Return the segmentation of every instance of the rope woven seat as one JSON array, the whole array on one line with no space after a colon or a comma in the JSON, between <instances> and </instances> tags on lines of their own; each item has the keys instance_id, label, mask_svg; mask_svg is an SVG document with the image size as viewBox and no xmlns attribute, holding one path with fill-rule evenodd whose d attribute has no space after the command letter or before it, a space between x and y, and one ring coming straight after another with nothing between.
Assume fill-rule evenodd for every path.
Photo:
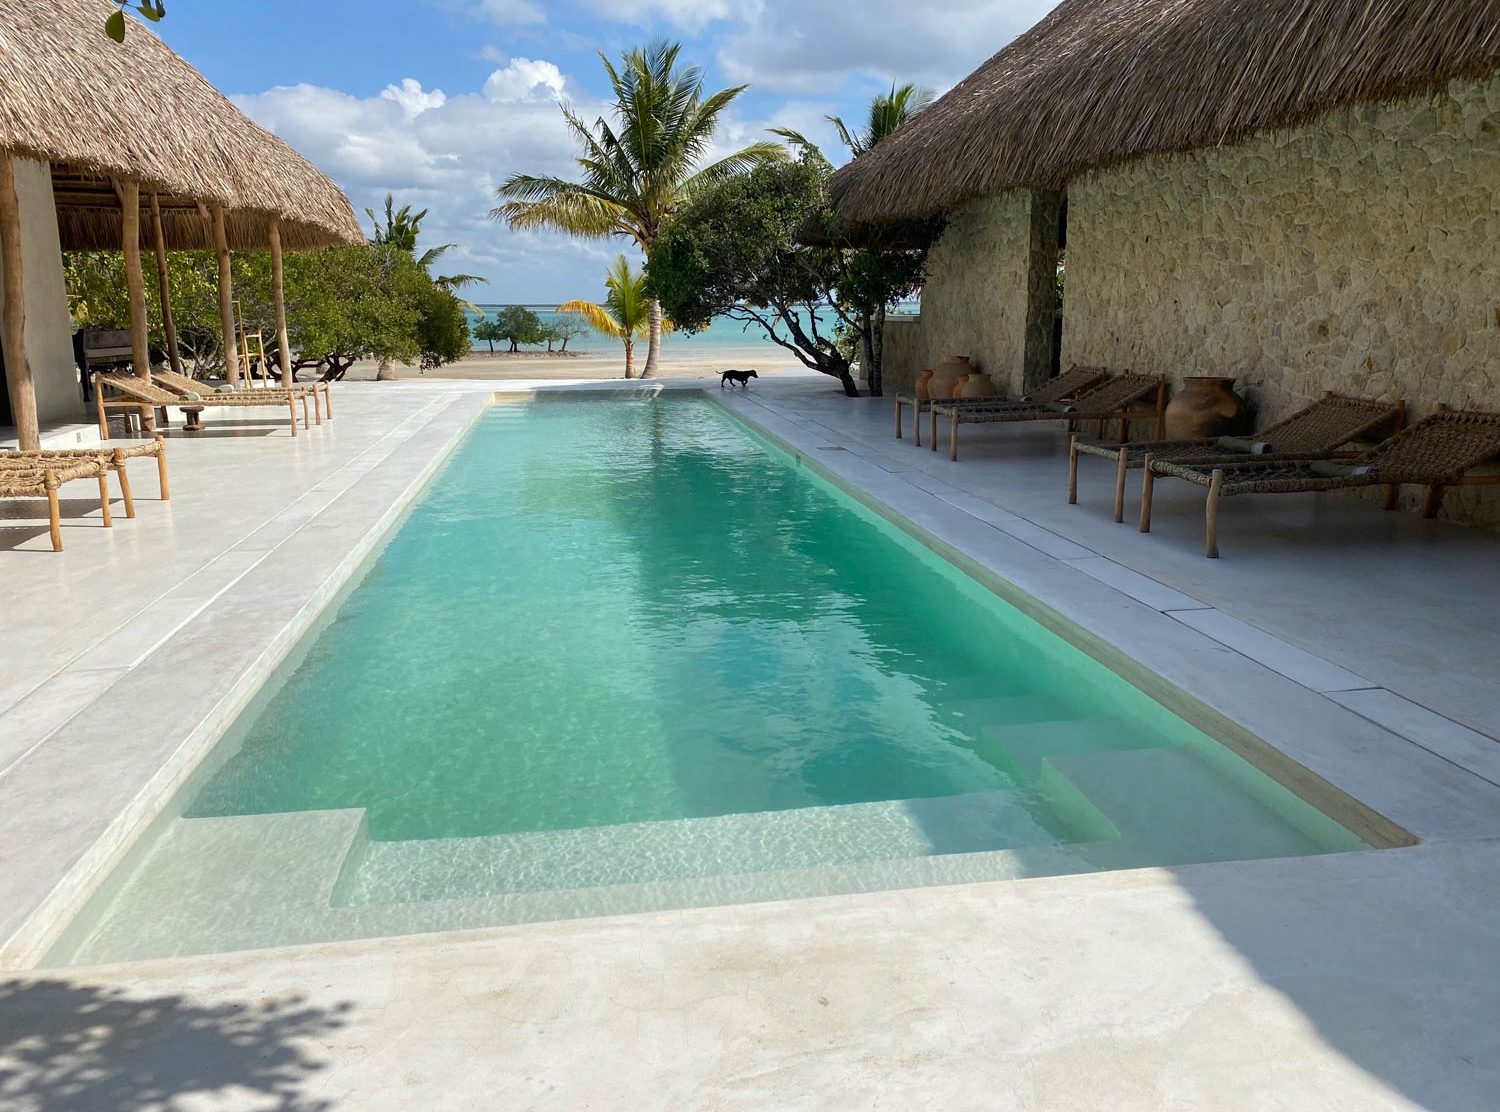
<instances>
[{"instance_id":1,"label":"rope woven seat","mask_svg":"<svg viewBox=\"0 0 1500 1112\"><path fill-rule=\"evenodd\" d=\"M199 396L177 394L151 381L132 375L99 374L96 378L96 406L101 438L108 439L107 413L109 409L132 410L173 407L181 408L190 414L188 429L199 428L192 419L202 408L276 405L287 407L293 437L297 437L296 405L299 398L290 391L257 390L236 392L232 394L205 393ZM304 428L311 428L305 394L302 395ZM114 391L114 396L107 396L107 389Z\"/></svg>"},{"instance_id":2,"label":"rope woven seat","mask_svg":"<svg viewBox=\"0 0 1500 1112\"><path fill-rule=\"evenodd\" d=\"M1142 467L1148 455L1157 460L1199 464L1243 461L1251 457L1314 458L1331 455L1346 443L1367 438L1380 429L1402 428L1406 408L1402 402L1388 402L1330 393L1263 431L1254 438L1219 437L1131 442L1086 441L1075 435L1069 449L1068 504L1077 503L1078 458L1081 454L1108 458L1117 462L1113 520L1124 521L1124 500L1127 471Z\"/></svg>"},{"instance_id":3,"label":"rope woven seat","mask_svg":"<svg viewBox=\"0 0 1500 1112\"><path fill-rule=\"evenodd\" d=\"M1218 503L1222 498L1248 494L1283 494L1333 491L1374 486L1386 486L1385 509L1395 509L1397 489L1401 484L1420 484L1428 487L1423 509L1425 518L1437 515L1446 486L1469 482L1500 482L1500 476L1469 477L1467 472L1500 456L1500 412L1442 409L1350 461L1277 458L1271 461L1224 463L1209 467L1186 462L1146 458L1140 530L1149 533L1155 477L1176 477L1207 488L1205 554L1212 559L1219 555L1216 533Z\"/></svg>"},{"instance_id":4,"label":"rope woven seat","mask_svg":"<svg viewBox=\"0 0 1500 1112\"><path fill-rule=\"evenodd\" d=\"M932 450L936 451L937 417L944 414L950 418L950 460L957 460L957 434L960 423L1006 423L1065 420L1070 424L1082 420L1120 420L1122 442L1128 438L1131 417L1154 416L1159 437L1165 405L1165 376L1127 373L1108 378L1078 395L1071 403L1049 402L1021 405L997 404L989 406L962 407L940 402L931 407ZM1131 410L1131 406L1154 394L1156 401L1152 410Z\"/></svg>"},{"instance_id":5,"label":"rope woven seat","mask_svg":"<svg viewBox=\"0 0 1500 1112\"><path fill-rule=\"evenodd\" d=\"M44 449L24 452L16 451L0 451L0 467L25 466L45 467L52 463L84 459L95 459L116 472L127 515L130 519L135 517L133 498L125 462L130 458L156 457L161 501L170 501L170 490L165 443L161 436L156 436L150 440L135 444L110 447L67 449Z\"/></svg>"},{"instance_id":6,"label":"rope woven seat","mask_svg":"<svg viewBox=\"0 0 1500 1112\"><path fill-rule=\"evenodd\" d=\"M902 408L907 405L913 409L913 441L915 446L921 447L921 413L924 402L965 406L1012 406L1023 407L1035 404L1063 402L1092 387L1109 376L1106 368L1074 366L1068 370L1048 380L1029 395L998 398L923 399L915 396L898 396L895 400L896 439L902 439Z\"/></svg>"},{"instance_id":7,"label":"rope woven seat","mask_svg":"<svg viewBox=\"0 0 1500 1112\"><path fill-rule=\"evenodd\" d=\"M324 410L332 419L331 390L327 382L316 382L311 384L296 384L288 386L268 386L262 389L238 389L231 391L213 391L214 396L219 398L236 397L250 393L275 397L287 391L303 402L305 411L308 396L312 399L315 423L322 424ZM152 382L179 396L204 392L203 384L174 371L163 369L152 369Z\"/></svg>"},{"instance_id":8,"label":"rope woven seat","mask_svg":"<svg viewBox=\"0 0 1500 1112\"><path fill-rule=\"evenodd\" d=\"M27 498L44 498L48 501L49 533L54 552L63 550L60 521L59 486L70 481L87 478L97 478L103 525L107 528L112 526L107 483L107 476L110 468L95 455L42 462L18 458L19 453L0 463L0 497Z\"/></svg>"}]
</instances>

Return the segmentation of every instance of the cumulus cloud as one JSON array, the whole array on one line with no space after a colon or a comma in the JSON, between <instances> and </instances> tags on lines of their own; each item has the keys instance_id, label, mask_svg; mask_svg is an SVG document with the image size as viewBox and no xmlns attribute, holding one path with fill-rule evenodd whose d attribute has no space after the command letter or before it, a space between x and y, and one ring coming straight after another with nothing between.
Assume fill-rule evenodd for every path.
<instances>
[{"instance_id":1,"label":"cumulus cloud","mask_svg":"<svg viewBox=\"0 0 1500 1112\"><path fill-rule=\"evenodd\" d=\"M910 81L945 90L1053 8L1058 0L948 0L915 5L906 0L865 0L856 19L842 0L755 0L743 8L744 20L720 40L717 60L731 80L753 82L757 87L802 94L832 91L843 86L852 70L884 83Z\"/></svg>"},{"instance_id":2,"label":"cumulus cloud","mask_svg":"<svg viewBox=\"0 0 1500 1112\"><path fill-rule=\"evenodd\" d=\"M515 234L487 218L499 183L512 172L572 175L574 150L557 105L573 92L559 68L549 61L517 58L490 74L478 91L447 95L407 78L368 98L303 83L234 98L246 112L302 151L344 188L360 213L367 206L379 210L388 191L398 202L431 209L423 228L423 242L459 244L442 262L446 270L481 273L493 281L473 293L476 300L559 300L591 293L605 261L620 250L621 244L580 241L542 233ZM574 104L589 117L601 113L603 105L573 96Z\"/></svg>"},{"instance_id":3,"label":"cumulus cloud","mask_svg":"<svg viewBox=\"0 0 1500 1112\"><path fill-rule=\"evenodd\" d=\"M588 0L588 7L596 14L608 20L646 26L662 20L677 29L697 34L713 22L742 17L751 4L726 0Z\"/></svg>"},{"instance_id":4,"label":"cumulus cloud","mask_svg":"<svg viewBox=\"0 0 1500 1112\"><path fill-rule=\"evenodd\" d=\"M547 19L545 11L529 0L463 0L446 0L444 6L460 13L471 13L491 22L504 26L519 26L545 23Z\"/></svg>"}]
</instances>

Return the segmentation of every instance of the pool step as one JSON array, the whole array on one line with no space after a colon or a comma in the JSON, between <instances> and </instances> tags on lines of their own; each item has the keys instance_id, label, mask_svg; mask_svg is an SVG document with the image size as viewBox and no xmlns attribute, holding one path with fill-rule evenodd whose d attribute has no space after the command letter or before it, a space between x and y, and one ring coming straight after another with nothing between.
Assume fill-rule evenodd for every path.
<instances>
[{"instance_id":1,"label":"pool step","mask_svg":"<svg viewBox=\"0 0 1500 1112\"><path fill-rule=\"evenodd\" d=\"M1101 754L1119 751L1148 749L1163 746L1163 741L1123 721L1106 716L1045 721L1021 721L1009 724L994 724L982 729L980 754L1027 785L1037 783L1049 758L1069 755Z\"/></svg>"},{"instance_id":2,"label":"pool step","mask_svg":"<svg viewBox=\"0 0 1500 1112\"><path fill-rule=\"evenodd\" d=\"M1034 793L1012 789L924 799L900 800L494 836L384 842L368 840L354 848L335 895L335 903L356 905L473 897L505 893L629 884L1056 844L1061 838L1037 819L1042 810Z\"/></svg>"},{"instance_id":3,"label":"pool step","mask_svg":"<svg viewBox=\"0 0 1500 1112\"><path fill-rule=\"evenodd\" d=\"M1173 747L1101 752L1081 752L1047 758L1039 786L1052 803L1081 829L1093 827L1086 855L1104 869L1302 855L1321 851L1318 843L1286 815L1284 807L1272 807L1253 797L1248 776L1243 784L1210 766L1188 747Z\"/></svg>"}]
</instances>

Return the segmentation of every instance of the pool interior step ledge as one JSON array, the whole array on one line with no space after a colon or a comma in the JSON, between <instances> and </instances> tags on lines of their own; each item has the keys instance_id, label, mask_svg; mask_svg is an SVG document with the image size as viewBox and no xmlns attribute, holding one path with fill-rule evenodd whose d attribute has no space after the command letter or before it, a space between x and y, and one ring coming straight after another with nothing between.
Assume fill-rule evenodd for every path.
<instances>
[{"instance_id":1,"label":"pool interior step ledge","mask_svg":"<svg viewBox=\"0 0 1500 1112\"><path fill-rule=\"evenodd\" d=\"M1022 722L991 730L992 756L1014 771L1019 787L1005 791L492 836L380 842L369 839L362 809L183 819L171 825L118 887L103 913L81 917L50 955L48 964L85 964L406 933L473 928L591 916L1135 867L1308 853L1332 822L1296 797L1256 798L1247 795L1234 766L1194 747L1153 745L1091 719L1065 722Z\"/></svg>"}]
</instances>

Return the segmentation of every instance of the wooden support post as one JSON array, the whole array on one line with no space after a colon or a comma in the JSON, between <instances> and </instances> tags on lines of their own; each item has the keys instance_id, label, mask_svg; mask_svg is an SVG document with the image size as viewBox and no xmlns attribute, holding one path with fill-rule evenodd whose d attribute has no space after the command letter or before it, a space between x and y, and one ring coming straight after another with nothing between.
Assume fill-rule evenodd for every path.
<instances>
[{"instance_id":1,"label":"wooden support post","mask_svg":"<svg viewBox=\"0 0 1500 1112\"><path fill-rule=\"evenodd\" d=\"M139 184L134 180L115 181L115 189L120 201L122 214L122 248L129 312L132 360L136 376L150 382L150 368L148 326L140 248L140 207ZM155 434L155 412L153 407L144 404L140 409L140 417L143 428L148 434Z\"/></svg>"},{"instance_id":2,"label":"wooden support post","mask_svg":"<svg viewBox=\"0 0 1500 1112\"><path fill-rule=\"evenodd\" d=\"M1150 533L1152 505L1154 486L1153 457L1151 453L1146 453L1143 462L1143 485L1139 531L1143 533Z\"/></svg>"},{"instance_id":3,"label":"wooden support post","mask_svg":"<svg viewBox=\"0 0 1500 1112\"><path fill-rule=\"evenodd\" d=\"M1079 436L1074 433L1069 435L1069 464L1067 494L1067 500L1070 505L1077 503L1077 493L1078 459L1079 455L1078 448Z\"/></svg>"},{"instance_id":4,"label":"wooden support post","mask_svg":"<svg viewBox=\"0 0 1500 1112\"><path fill-rule=\"evenodd\" d=\"M170 369L177 374L184 374L170 298L168 262L158 194L154 189L150 196L150 202L160 305Z\"/></svg>"},{"instance_id":5,"label":"wooden support post","mask_svg":"<svg viewBox=\"0 0 1500 1112\"><path fill-rule=\"evenodd\" d=\"M127 517L132 519L136 516L133 501L133 496L129 481L127 466L127 459L123 450L118 448L112 452L111 465L116 472Z\"/></svg>"},{"instance_id":6,"label":"wooden support post","mask_svg":"<svg viewBox=\"0 0 1500 1112\"><path fill-rule=\"evenodd\" d=\"M44 472L44 485L49 505L49 533L54 552L63 550L63 546L60 525L60 509L58 493L58 481L53 470L49 469Z\"/></svg>"},{"instance_id":7,"label":"wooden support post","mask_svg":"<svg viewBox=\"0 0 1500 1112\"><path fill-rule=\"evenodd\" d=\"M922 398L919 396L914 399L913 408L913 445L919 448L922 446L921 432Z\"/></svg>"},{"instance_id":8,"label":"wooden support post","mask_svg":"<svg viewBox=\"0 0 1500 1112\"><path fill-rule=\"evenodd\" d=\"M959 413L956 407L951 411L950 418L950 461L956 462L958 458L958 452L957 439L959 424Z\"/></svg>"},{"instance_id":9,"label":"wooden support post","mask_svg":"<svg viewBox=\"0 0 1500 1112\"><path fill-rule=\"evenodd\" d=\"M7 385L12 413L18 432L18 448L23 451L40 451L39 424L34 386L26 346L26 313L20 215L12 158L0 153L0 263L3 267L3 338ZM60 550L61 542L54 515L53 535L54 547ZM49 488L49 498L56 504L55 486Z\"/></svg>"},{"instance_id":10,"label":"wooden support post","mask_svg":"<svg viewBox=\"0 0 1500 1112\"><path fill-rule=\"evenodd\" d=\"M1124 509L1129 451L1128 445L1122 445L1118 451L1114 511L1114 523L1124 523Z\"/></svg>"},{"instance_id":11,"label":"wooden support post","mask_svg":"<svg viewBox=\"0 0 1500 1112\"><path fill-rule=\"evenodd\" d=\"M902 439L902 416L903 400L898 397L895 402L895 435L896 439Z\"/></svg>"},{"instance_id":12,"label":"wooden support post","mask_svg":"<svg viewBox=\"0 0 1500 1112\"><path fill-rule=\"evenodd\" d=\"M238 388L240 381L240 363L237 345L230 258L223 206L216 203L211 208L211 218L213 241L218 263L219 303L223 338L222 352L225 361L228 384Z\"/></svg>"},{"instance_id":13,"label":"wooden support post","mask_svg":"<svg viewBox=\"0 0 1500 1112\"><path fill-rule=\"evenodd\" d=\"M284 298L284 274L281 235L278 219L272 218L269 227L272 292L279 363L281 372L281 385L289 390L292 386L291 361Z\"/></svg>"},{"instance_id":14,"label":"wooden support post","mask_svg":"<svg viewBox=\"0 0 1500 1112\"><path fill-rule=\"evenodd\" d=\"M1218 558L1219 554L1217 539L1217 518L1222 485L1224 475L1222 469L1214 469L1211 474L1206 506L1206 536L1205 555L1209 558Z\"/></svg>"}]
</instances>

